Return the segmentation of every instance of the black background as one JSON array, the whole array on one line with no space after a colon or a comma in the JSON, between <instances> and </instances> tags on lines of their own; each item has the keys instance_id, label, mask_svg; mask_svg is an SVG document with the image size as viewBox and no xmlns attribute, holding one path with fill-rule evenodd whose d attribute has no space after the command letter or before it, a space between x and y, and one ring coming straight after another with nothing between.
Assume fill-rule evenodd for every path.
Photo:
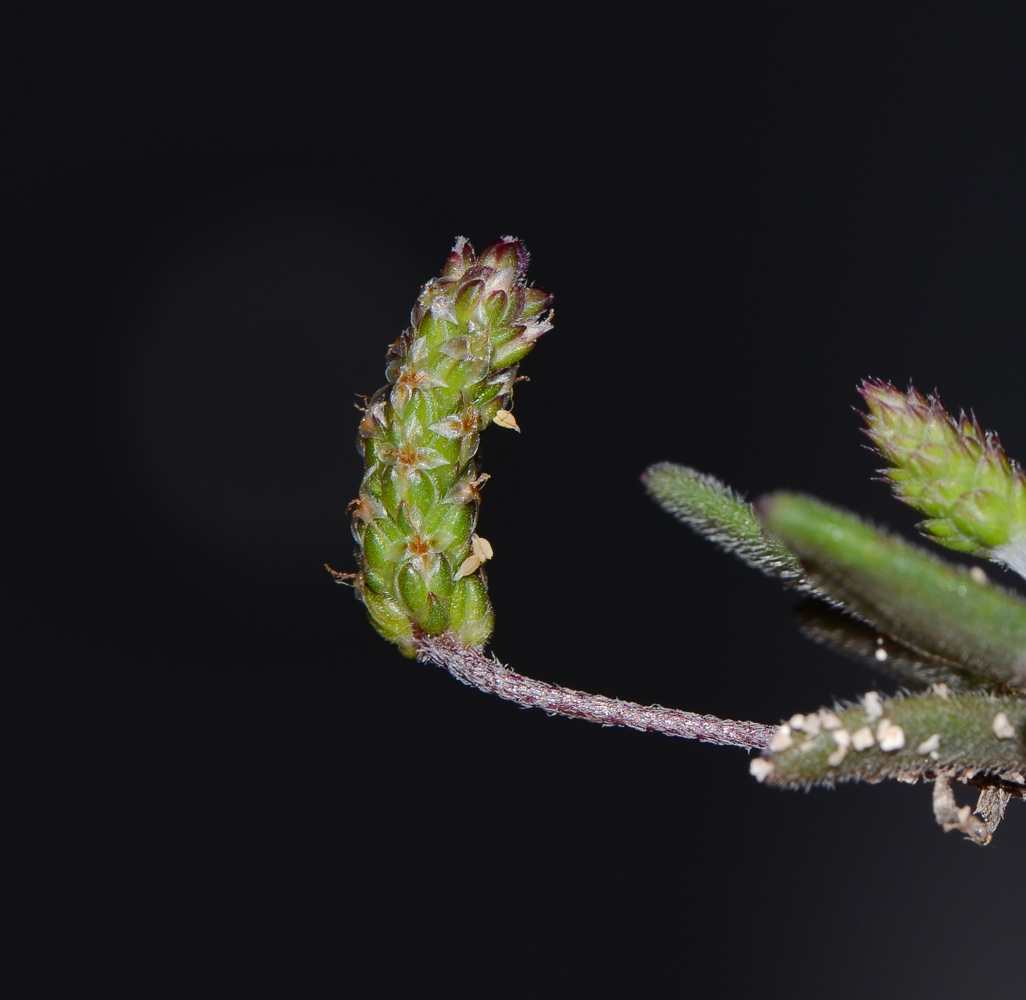
<instances>
[{"instance_id":1,"label":"black background","mask_svg":"<svg viewBox=\"0 0 1026 1000\"><path fill-rule=\"evenodd\" d=\"M524 673L606 694L768 722L888 683L805 642L793 628L788 595L688 534L646 500L637 477L649 462L671 458L716 474L753 496L778 486L806 490L909 532L915 519L874 482L853 406L857 381L868 374L933 389L1001 431L1011 454L1025 457L1026 14L1020 4L716 4L584 6L572 14L514 4L383 9L153 5L102 15L35 3L14 13L6 156L19 170L7 191L10 428L26 446L12 484L17 564L5 767L15 870L28 889L17 913L33 963L22 996L509 996L824 993L835 999L1011 993L1021 981L1026 810L1014 803L992 846L980 850L933 825L929 788L885 785L791 795L755 785L742 752L547 718L464 689L437 669L404 660L370 630L360 606L320 568L352 565L345 507L359 484L353 396L382 384L385 350L458 233L481 246L505 232L523 237L533 255L531 278L556 294L556 325L524 365L516 412L524 434L487 433L481 530L494 544L495 652Z\"/></svg>"}]
</instances>

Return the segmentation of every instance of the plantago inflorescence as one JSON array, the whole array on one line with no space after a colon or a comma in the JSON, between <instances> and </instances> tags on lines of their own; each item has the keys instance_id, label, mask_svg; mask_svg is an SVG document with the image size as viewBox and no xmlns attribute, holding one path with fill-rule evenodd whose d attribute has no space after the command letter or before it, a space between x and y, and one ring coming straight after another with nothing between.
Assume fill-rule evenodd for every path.
<instances>
[{"instance_id":1,"label":"plantago inflorescence","mask_svg":"<svg viewBox=\"0 0 1026 1000\"><path fill-rule=\"evenodd\" d=\"M493 554L490 544L476 534L480 490L488 476L478 476L476 458L481 433L491 422L516 429L510 410L519 362L551 326L550 295L526 284L528 254L520 241L508 236L491 244L478 258L468 240L458 239L439 276L422 287L408 327L388 351L387 384L366 402L357 444L366 462L358 499L351 505L359 568L356 574L335 574L352 580L376 630L412 657L416 637L451 634L469 647L480 648L492 631L493 615L481 566Z\"/></svg>"},{"instance_id":2,"label":"plantago inflorescence","mask_svg":"<svg viewBox=\"0 0 1026 1000\"><path fill-rule=\"evenodd\" d=\"M924 534L945 547L1001 562L1026 576L1026 473L1018 463L1009 459L996 433L983 431L975 416L961 415L957 420L947 411L936 394L926 396L913 387L905 394L884 381L864 381L860 391L870 411L865 416L868 436L890 466L881 472L891 482L896 496L927 517L919 526Z\"/></svg>"},{"instance_id":3,"label":"plantago inflorescence","mask_svg":"<svg viewBox=\"0 0 1026 1000\"><path fill-rule=\"evenodd\" d=\"M519 431L510 409L518 363L551 326L550 295L526 284L527 254L520 242L507 236L476 256L468 241L459 238L440 276L422 287L408 328L388 351L387 384L365 403L357 441L366 466L358 498L351 503L358 572L334 576L354 585L375 628L405 654L443 666L460 681L525 706L596 722L763 751L749 768L758 781L783 787L804 787L858 780L932 781L934 815L944 830L957 830L976 843L988 843L1011 797L1026 798L1026 600L992 582L980 567L956 567L841 510L809 497L777 492L751 505L720 481L684 466L661 462L642 476L651 497L688 526L805 597L796 612L807 636L893 676L906 691L892 698L870 690L857 701L795 715L775 727L638 704L559 687L516 673L481 652L494 623L482 567L494 556L490 543L476 532L481 486L476 460L481 432L491 423ZM1026 474L973 418L953 419L936 398L875 381L862 384L869 436L888 464L885 474L900 498L924 514L923 534L947 547L991 559L1026 576ZM952 778L981 788L975 816L953 798Z\"/></svg>"}]
</instances>

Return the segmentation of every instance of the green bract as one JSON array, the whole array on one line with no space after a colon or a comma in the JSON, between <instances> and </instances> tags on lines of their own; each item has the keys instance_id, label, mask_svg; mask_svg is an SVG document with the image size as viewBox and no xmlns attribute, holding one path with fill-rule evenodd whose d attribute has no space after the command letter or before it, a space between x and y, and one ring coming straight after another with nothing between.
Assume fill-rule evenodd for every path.
<instances>
[{"instance_id":1,"label":"green bract","mask_svg":"<svg viewBox=\"0 0 1026 1000\"><path fill-rule=\"evenodd\" d=\"M366 461L359 497L351 504L359 567L354 583L376 630L411 657L416 636L452 634L469 646L481 647L492 631L493 615L480 565L492 554L489 544L475 535L480 489L486 477L477 475L476 459L481 431L494 421L516 428L510 410L518 363L551 326L550 294L526 284L528 253L520 242L509 236L492 243L478 258L468 240L458 239L440 275L423 286L411 316L411 325L389 349L386 385L368 400L359 429L358 447Z\"/></svg>"}]
</instances>

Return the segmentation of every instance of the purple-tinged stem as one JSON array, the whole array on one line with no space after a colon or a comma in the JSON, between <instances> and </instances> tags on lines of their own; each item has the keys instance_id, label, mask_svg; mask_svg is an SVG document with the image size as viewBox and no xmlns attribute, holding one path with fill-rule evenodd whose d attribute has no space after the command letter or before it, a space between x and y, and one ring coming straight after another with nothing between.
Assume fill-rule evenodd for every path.
<instances>
[{"instance_id":1,"label":"purple-tinged stem","mask_svg":"<svg viewBox=\"0 0 1026 1000\"><path fill-rule=\"evenodd\" d=\"M606 726L616 726L747 749L764 749L775 732L775 727L754 722L729 720L651 705L647 706L561 687L520 675L495 660L447 635L432 637L423 635L415 639L416 658L442 667L464 684L528 708L539 708L549 713L593 722Z\"/></svg>"}]
</instances>

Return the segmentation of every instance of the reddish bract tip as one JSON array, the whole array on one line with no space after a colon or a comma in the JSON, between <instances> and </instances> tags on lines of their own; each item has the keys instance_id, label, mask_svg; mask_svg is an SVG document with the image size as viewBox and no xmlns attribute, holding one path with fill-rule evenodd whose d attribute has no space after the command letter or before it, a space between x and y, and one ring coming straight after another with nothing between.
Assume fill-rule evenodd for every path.
<instances>
[{"instance_id":1,"label":"reddish bract tip","mask_svg":"<svg viewBox=\"0 0 1026 1000\"><path fill-rule=\"evenodd\" d=\"M459 278L471 267L475 264L477 259L472 245L465 237L459 236L441 271L442 278Z\"/></svg>"},{"instance_id":2,"label":"reddish bract tip","mask_svg":"<svg viewBox=\"0 0 1026 1000\"><path fill-rule=\"evenodd\" d=\"M527 271L529 260L528 252L521 242L514 237L509 236L498 239L491 244L480 254L479 263L497 269L504 269L511 268L515 270L517 280L523 279Z\"/></svg>"}]
</instances>

